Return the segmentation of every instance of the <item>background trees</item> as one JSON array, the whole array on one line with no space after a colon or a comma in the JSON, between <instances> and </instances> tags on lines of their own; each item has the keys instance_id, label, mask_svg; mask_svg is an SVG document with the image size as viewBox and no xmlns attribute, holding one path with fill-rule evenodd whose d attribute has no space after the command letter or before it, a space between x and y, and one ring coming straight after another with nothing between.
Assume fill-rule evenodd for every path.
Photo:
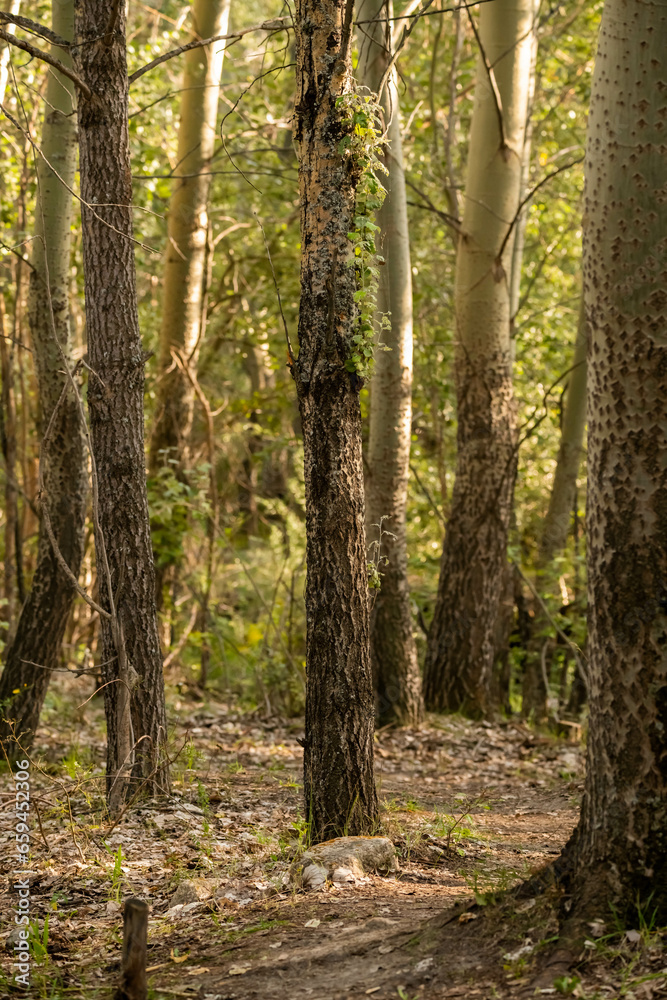
<instances>
[{"instance_id":1,"label":"background trees","mask_svg":"<svg viewBox=\"0 0 667 1000\"><path fill-rule=\"evenodd\" d=\"M272 272L273 267L295 355L300 261L298 166L292 132L294 100L293 38L275 27L242 35L227 51L212 146L197 169L209 182L206 323L195 372L200 394L192 411L187 478L164 466L150 479L148 495L154 553L165 565L176 557L181 567L160 618L169 686L177 680L195 695L205 661L211 690L261 706L262 711L295 714L304 708L306 648L303 439ZM457 451L457 416L453 377L455 322L453 288L479 47L465 11L456 16L435 4L428 17L418 19L397 56L397 85L401 136L411 250L414 361L406 531L408 601L404 585L400 597L405 651L414 635L420 667L435 600L443 525L451 510ZM536 191L527 206L523 276L512 329L519 472L510 521L510 554L524 574L511 597L512 645L502 642L510 676L509 705L520 710L527 623L534 621L537 604L531 589L560 439L561 390L571 364L580 291L580 165L568 166L580 158L599 5L574 4L566 11L541 11L538 18L537 97L532 110L533 150L523 185L526 192L563 167ZM37 411L38 401L27 321L28 268L24 241L32 236L36 194L30 137L39 142L40 95L50 73L40 61L17 55L8 66L7 112L2 133L3 295L3 533L2 642L16 629L19 593L28 593L37 562ZM149 429L156 420L162 383L159 344L164 310L162 265L152 251L170 247L167 216L183 154L178 145L185 55L170 59L135 77L151 60L188 41L197 29L185 4L170 1L151 14L130 5L128 25L129 129L138 312L147 369L144 409ZM581 518L586 493L580 480L565 547L551 563L542 593L553 621L581 646L584 640L584 537ZM67 621L60 665L88 669L105 662L97 611L78 599ZM86 332L83 304L82 230L76 202L68 277L74 359L84 357ZM546 649L552 711L564 714L575 665L554 641ZM384 396L368 382L359 388L361 439L369 469L386 426L369 412ZM87 592L100 601L89 511L80 579ZM250 2L232 25L242 31L281 13L264 2ZM389 599L401 555L391 553L376 611ZM377 385L401 354L396 348L376 357ZM381 291L410 300L402 279L390 279ZM360 45L355 40L352 36L353 75L361 76ZM49 24L50 6L40 2L30 16ZM406 23L394 21L394 45L400 48ZM405 475L405 432L396 483ZM94 408L96 378L84 369ZM384 278L396 257L385 250ZM390 508L380 500L373 522ZM47 699L47 719L57 704ZM93 677L79 681L93 691ZM544 628L557 635L548 617ZM406 9L396 2L395 18Z\"/></svg>"}]
</instances>

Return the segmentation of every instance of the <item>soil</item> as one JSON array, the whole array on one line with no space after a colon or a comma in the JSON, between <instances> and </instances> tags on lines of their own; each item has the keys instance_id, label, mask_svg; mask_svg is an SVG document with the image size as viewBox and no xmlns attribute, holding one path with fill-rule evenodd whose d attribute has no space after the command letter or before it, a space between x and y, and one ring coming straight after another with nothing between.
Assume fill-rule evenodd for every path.
<instances>
[{"instance_id":1,"label":"soil","mask_svg":"<svg viewBox=\"0 0 667 1000\"><path fill-rule=\"evenodd\" d=\"M102 813L103 742L98 707L67 722L52 712L39 735L31 770L32 829L31 834L31 917L39 918L43 948L35 944L32 983L35 997L107 998L120 970L123 900L135 895L150 901L148 978L151 998L196 997L208 1000L282 1000L302 997L317 1000L529 997L538 992L589 997L667 998L665 940L656 928L593 927L586 951L565 964L543 970L558 934L556 889L519 900L506 891L556 857L576 823L582 786L582 752L579 744L542 734L515 720L497 726L432 715L420 730L380 730L376 739L378 793L383 807L381 831L396 845L400 870L388 876L372 874L353 885L328 884L318 891L302 892L292 876L308 840L301 797L301 723L261 719L212 702L175 704L171 733L181 750L173 768L173 796L133 807L113 826ZM5 946L0 955L4 985L10 990L15 866L11 859L3 864L1 908ZM2 837L14 839L10 793L3 790ZM82 732L101 737L85 744Z\"/></svg>"}]
</instances>

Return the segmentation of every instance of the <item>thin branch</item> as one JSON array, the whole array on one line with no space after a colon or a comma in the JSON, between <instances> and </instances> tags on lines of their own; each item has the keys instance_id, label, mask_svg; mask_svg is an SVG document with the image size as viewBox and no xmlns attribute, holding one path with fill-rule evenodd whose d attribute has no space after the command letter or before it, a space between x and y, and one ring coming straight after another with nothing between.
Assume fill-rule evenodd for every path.
<instances>
[{"instance_id":1,"label":"thin branch","mask_svg":"<svg viewBox=\"0 0 667 1000\"><path fill-rule=\"evenodd\" d=\"M77 578L66 561L58 545L51 523L44 480L44 468L47 443L50 437L58 411L70 387L70 381L65 381L60 396L53 410L47 427L41 442L38 469L39 495L43 523L50 541L56 559L63 572L77 592L91 608L103 617L110 618L110 614L94 601L80 585ZM74 374L71 378L74 384Z\"/></svg>"},{"instance_id":2,"label":"thin branch","mask_svg":"<svg viewBox=\"0 0 667 1000\"><path fill-rule=\"evenodd\" d=\"M285 333L290 370L296 361L292 348L288 327L282 304L280 292L267 238L262 224L256 212L254 213L262 233L277 296L279 309L283 324Z\"/></svg>"},{"instance_id":3,"label":"thin branch","mask_svg":"<svg viewBox=\"0 0 667 1000\"><path fill-rule=\"evenodd\" d=\"M218 41L225 41L240 38L249 33L257 31L271 31L288 30L292 25L284 23L292 20L288 17L283 17L266 21L228 34L215 36L205 39L197 39L157 57L152 61L130 75L128 80L129 84L133 83L147 72L159 65L175 57L193 49L206 46Z\"/></svg>"},{"instance_id":4,"label":"thin branch","mask_svg":"<svg viewBox=\"0 0 667 1000\"><path fill-rule=\"evenodd\" d=\"M467 15L478 45L480 53L487 75L494 99L499 128L501 143L500 148L504 151L507 147L507 143L505 138L502 105L501 98L494 72L488 60L476 25L469 8L466 7Z\"/></svg>"},{"instance_id":5,"label":"thin branch","mask_svg":"<svg viewBox=\"0 0 667 1000\"><path fill-rule=\"evenodd\" d=\"M418 19L424 16L432 16L450 12L455 12L472 7L480 6L485 3L495 2L495 0L475 0L475 2L470 4L460 3L453 7L442 8L434 11L426 10L415 13L412 12L414 8L412 4L408 7L407 11L402 14L388 18L383 15L371 19L359 20L354 21L355 25L364 25L387 21L392 22L410 19Z\"/></svg>"},{"instance_id":6,"label":"thin branch","mask_svg":"<svg viewBox=\"0 0 667 1000\"><path fill-rule=\"evenodd\" d=\"M5 106L0 103L0 110L9 120L16 129L20 131L31 145L34 151L40 155L51 171L60 182L75 199L95 216L104 226L143 249L153 253L160 254L157 250L147 245L118 229L97 213L92 205L84 200L72 187L68 185L29 134L7 110ZM126 208L132 206L117 205L116 207Z\"/></svg>"},{"instance_id":7,"label":"thin branch","mask_svg":"<svg viewBox=\"0 0 667 1000\"><path fill-rule=\"evenodd\" d=\"M415 467L411 464L409 467L416 481L429 503L431 504L436 515L443 525L446 525L446 521L445 517L432 497L420 478Z\"/></svg>"},{"instance_id":8,"label":"thin branch","mask_svg":"<svg viewBox=\"0 0 667 1000\"><path fill-rule=\"evenodd\" d=\"M67 50L71 47L71 43L61 37L47 27L43 26L36 22L17 14L0 11L0 22L5 23L13 24L29 32L42 37L58 47Z\"/></svg>"},{"instance_id":9,"label":"thin branch","mask_svg":"<svg viewBox=\"0 0 667 1000\"><path fill-rule=\"evenodd\" d=\"M404 27L399 40L397 43L385 70L378 88L378 99L381 99L384 89L393 71L399 55L417 24L419 19L425 14L436 0L425 0L425 4L423 8L412 16L412 23ZM387 19L382 16L381 20L386 21ZM436 13L443 13L439 9Z\"/></svg>"},{"instance_id":10,"label":"thin branch","mask_svg":"<svg viewBox=\"0 0 667 1000\"><path fill-rule=\"evenodd\" d=\"M512 233L524 208L540 188L557 175L574 166L584 162L584 157L581 157L564 165L548 174L530 191L526 195L520 202L513 218L506 233L497 256L497 261L501 260L505 249Z\"/></svg>"},{"instance_id":11,"label":"thin branch","mask_svg":"<svg viewBox=\"0 0 667 1000\"><path fill-rule=\"evenodd\" d=\"M56 69L73 82L80 90L83 95L88 99L92 98L92 93L83 80L72 70L59 60L47 53L46 53L27 42L19 39L14 35L0 28L0 39L28 53L31 57L40 59Z\"/></svg>"},{"instance_id":12,"label":"thin branch","mask_svg":"<svg viewBox=\"0 0 667 1000\"><path fill-rule=\"evenodd\" d=\"M104 35L102 40L104 46L108 48L112 43L118 17L120 6L120 0L113 0L112 5Z\"/></svg>"},{"instance_id":13,"label":"thin branch","mask_svg":"<svg viewBox=\"0 0 667 1000\"><path fill-rule=\"evenodd\" d=\"M409 187L421 198L425 204L420 206L416 204L416 207L421 207L430 210L445 222L457 235L461 235L461 220L437 208L428 196L411 181L405 176L405 184Z\"/></svg>"},{"instance_id":14,"label":"thin branch","mask_svg":"<svg viewBox=\"0 0 667 1000\"><path fill-rule=\"evenodd\" d=\"M547 606L529 578L524 574L519 566L513 559L508 560L515 568L522 580L526 583L541 607L547 618L557 633L572 652L579 672L587 692L589 691L589 680L587 672L583 662L585 655L581 649L573 642L560 627L551 614Z\"/></svg>"}]
</instances>

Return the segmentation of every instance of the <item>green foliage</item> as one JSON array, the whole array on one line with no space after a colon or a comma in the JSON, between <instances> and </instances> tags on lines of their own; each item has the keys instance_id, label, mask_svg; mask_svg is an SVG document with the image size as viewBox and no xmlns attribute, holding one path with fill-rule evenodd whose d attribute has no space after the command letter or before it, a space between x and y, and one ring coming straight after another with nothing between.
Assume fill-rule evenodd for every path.
<instances>
[{"instance_id":1,"label":"green foliage","mask_svg":"<svg viewBox=\"0 0 667 1000\"><path fill-rule=\"evenodd\" d=\"M375 95L363 95L354 90L337 98L336 105L345 116L340 125L347 131L339 144L339 151L350 158L358 176L353 230L347 233L353 248L357 289L353 296L358 310L352 338L352 353L345 363L346 370L357 374L364 381L372 377L375 348L388 349L379 340L375 322L379 325L379 336L391 323L385 314L376 321L379 274L379 266L385 262L376 249L376 236L380 228L373 220L384 202L386 191L377 176L378 172L388 174L387 169L379 158L385 141L381 125L380 108Z\"/></svg>"}]
</instances>

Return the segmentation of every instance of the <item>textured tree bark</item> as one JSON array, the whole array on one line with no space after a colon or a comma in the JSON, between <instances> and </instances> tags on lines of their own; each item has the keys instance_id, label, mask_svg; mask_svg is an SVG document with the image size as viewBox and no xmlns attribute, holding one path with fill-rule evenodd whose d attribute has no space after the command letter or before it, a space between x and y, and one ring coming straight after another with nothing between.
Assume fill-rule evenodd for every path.
<instances>
[{"instance_id":1,"label":"textured tree bark","mask_svg":"<svg viewBox=\"0 0 667 1000\"><path fill-rule=\"evenodd\" d=\"M50 428L42 461L45 491L40 501L47 509L56 542L73 575L77 578L83 553L87 487L87 467L79 406L71 389L60 399L68 380L63 371L65 363L71 366L68 289L72 197L70 190L74 182L77 146L74 85L55 69L48 75L45 96L46 113L40 146L45 158L37 157L38 195L28 305L31 338L39 395L41 436ZM13 720L15 734L21 734L22 747L31 745L52 671L58 664L62 640L74 596L74 587L60 568L43 521L39 533L37 564L29 595L21 610L15 633L5 652L5 666L0 683L0 702L5 703L4 718ZM74 0L65 0L53 6L52 29L64 39L74 39ZM58 48L56 56L71 67L70 53ZM0 722L0 739L10 735L10 725ZM46 164L52 164L62 181Z\"/></svg>"},{"instance_id":2,"label":"textured tree bark","mask_svg":"<svg viewBox=\"0 0 667 1000\"><path fill-rule=\"evenodd\" d=\"M443 550L438 591L425 664L424 692L427 708L457 710L479 717L489 713L494 653L494 632L502 590L516 461L516 436L511 371L509 279L511 243L505 236L518 210L529 86L535 0L497 0L480 8L479 32L486 58L496 80L499 102L489 81L490 71L479 58L470 144L463 227L458 249L455 299L457 334L455 366L458 413L456 478Z\"/></svg>"},{"instance_id":3,"label":"textured tree bark","mask_svg":"<svg viewBox=\"0 0 667 1000\"><path fill-rule=\"evenodd\" d=\"M128 770L136 780L145 779L149 790L168 789L168 769L160 753L166 738L166 711L154 592L155 584L148 515L145 471L143 401L145 356L142 350L137 311L134 252L132 237L132 192L127 119L127 74L125 50L125 7L121 3L115 26L109 26L109 6L106 0L76 0L77 71L93 93L89 100L79 94L80 172L87 332L90 368L88 394L92 444L99 485L99 525L95 533L100 603L112 613L112 619L102 618L102 657L108 742L107 789L116 807L131 787ZM106 577L104 550L110 570L111 594Z\"/></svg>"},{"instance_id":4,"label":"textured tree bark","mask_svg":"<svg viewBox=\"0 0 667 1000\"><path fill-rule=\"evenodd\" d=\"M173 362L172 351L178 351L185 363L196 369L201 340L206 272L206 247L208 235L208 205L211 182L210 159L214 151L220 80L225 49L225 41L206 47L195 48L186 53L180 107L177 160L168 218L168 239L164 266L162 320L159 341L159 374L156 386L156 418L151 437L150 456L151 472L171 458L177 458L180 467L187 460L187 443L193 417L194 389L184 370ZM227 33L231 0L193 0L192 14L195 37L209 38Z\"/></svg>"},{"instance_id":5,"label":"textured tree bark","mask_svg":"<svg viewBox=\"0 0 667 1000\"><path fill-rule=\"evenodd\" d=\"M584 284L590 339L588 359L588 489L587 522L590 708L585 791L576 841L576 867L572 881L572 922L609 916L612 904L619 920L644 906L644 917L659 926L667 917L667 470L665 455L667 432L667 340L666 336L667 216L667 160L664 154L665 90L667 86L667 11L663 3L646 0L607 0L604 8L592 91L586 159L584 246Z\"/></svg>"},{"instance_id":6,"label":"textured tree bark","mask_svg":"<svg viewBox=\"0 0 667 1000\"><path fill-rule=\"evenodd\" d=\"M391 723L418 725L422 714L421 679L414 636L407 571L406 509L410 451L413 335L411 265L397 78L394 68L381 97L388 144L384 162L388 170L386 199L375 220L380 227L380 247L386 263L382 269L378 298L379 313L390 313L391 329L384 332L382 339L391 350L377 352L371 389L366 504L366 530L368 542L378 540L380 518L387 518L382 528L390 533L381 537L381 555L387 558L382 567L382 586L375 598L371 618L371 652L378 726ZM392 0L367 0L359 6L358 18L371 21L359 36L359 76L372 93L377 93L391 57Z\"/></svg>"},{"instance_id":7,"label":"textured tree bark","mask_svg":"<svg viewBox=\"0 0 667 1000\"><path fill-rule=\"evenodd\" d=\"M353 298L356 285L347 233L352 228L356 182L354 162L340 151L344 110L336 107L336 99L349 88L350 69L349 54L352 6L343 0L298 0L296 10L297 88L295 108L295 138L298 146L301 207L301 294L299 320L299 357L292 362L303 429L306 501L307 563L306 606L307 640L306 727L304 745L304 796L313 838L318 841L341 833L360 834L372 832L379 814L373 772L373 697L369 647L369 598L365 533L360 410L357 379L345 371L345 359L350 357L355 309Z\"/></svg>"}]
</instances>

